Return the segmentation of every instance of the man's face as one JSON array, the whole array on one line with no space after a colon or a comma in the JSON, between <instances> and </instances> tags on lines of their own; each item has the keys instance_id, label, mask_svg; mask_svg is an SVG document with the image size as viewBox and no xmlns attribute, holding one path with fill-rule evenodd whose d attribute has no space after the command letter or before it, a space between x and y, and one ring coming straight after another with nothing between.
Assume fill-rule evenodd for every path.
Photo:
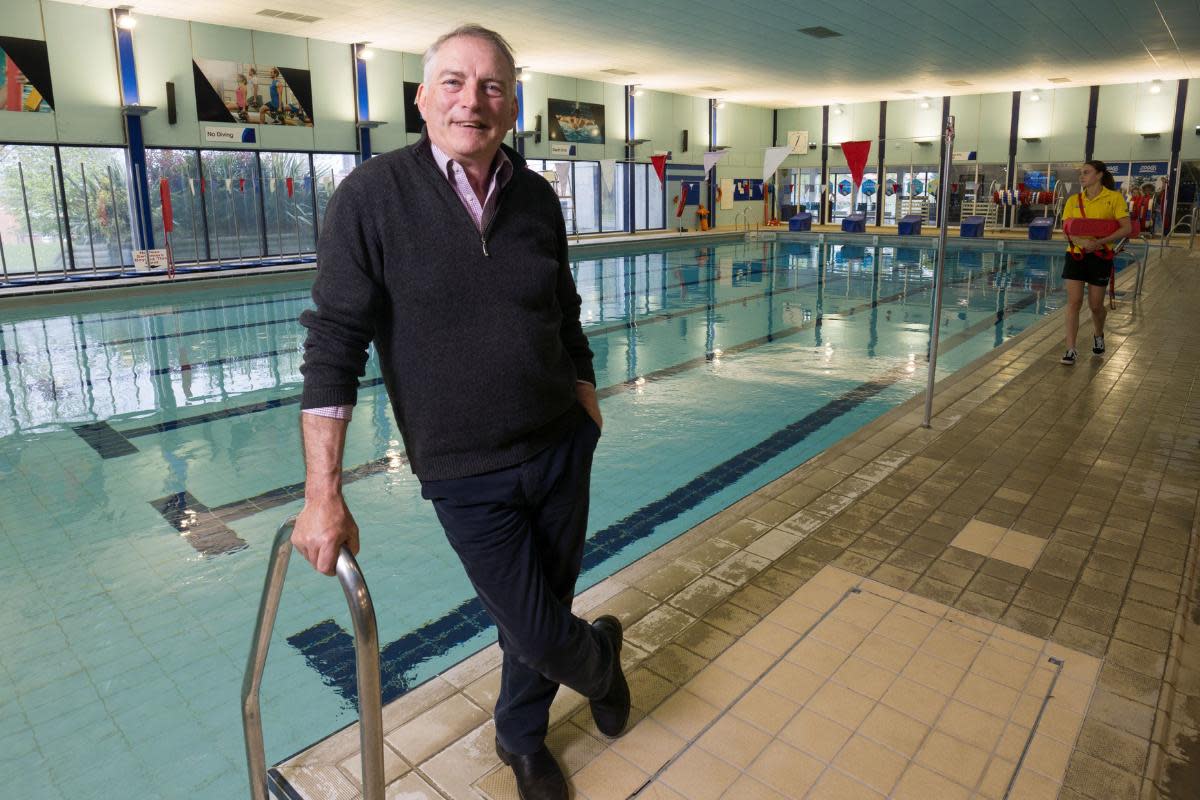
<instances>
[{"instance_id":1,"label":"man's face","mask_svg":"<svg viewBox=\"0 0 1200 800\"><path fill-rule=\"evenodd\" d=\"M507 132L514 126L517 115L515 90L503 59L490 43L482 39L464 36L449 40L440 47L431 65L429 82L419 86L416 102L425 121L430 139L453 159L490 162Z\"/></svg>"}]
</instances>

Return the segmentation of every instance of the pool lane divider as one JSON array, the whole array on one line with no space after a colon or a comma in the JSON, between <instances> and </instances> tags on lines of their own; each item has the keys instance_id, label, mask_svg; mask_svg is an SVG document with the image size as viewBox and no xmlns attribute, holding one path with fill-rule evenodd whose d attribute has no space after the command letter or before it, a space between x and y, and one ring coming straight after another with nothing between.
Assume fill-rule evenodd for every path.
<instances>
[{"instance_id":1,"label":"pool lane divider","mask_svg":"<svg viewBox=\"0 0 1200 800\"><path fill-rule=\"evenodd\" d=\"M665 496L642 507L589 537L585 544L582 569L586 571L615 556L634 543L652 534L660 526L676 519L843 416L862 405L910 375L905 367L896 367L878 378L850 389L828 403L715 466ZM380 652L384 704L396 699L411 688L410 680L421 664L438 657L493 627L477 597L471 597L438 619L431 621L385 645ZM331 618L286 638L328 686L354 707L357 703L353 639L349 633ZM993 326L1002 324L1006 316L1036 302L1035 294L1001 310L945 341L947 352ZM624 384L609 389L625 390Z\"/></svg>"},{"instance_id":2,"label":"pool lane divider","mask_svg":"<svg viewBox=\"0 0 1200 800\"><path fill-rule=\"evenodd\" d=\"M118 431L110 427L111 434L129 439L169 431L222 419L256 413L299 403L301 395L295 394L184 418ZM811 288L816 284L807 283L801 286L768 291L715 303L708 303L691 308L670 312L663 312L602 327L593 328L586 331L589 335L605 335L618 331L641 327L720 309L732 305ZM899 299L904 293L897 293L868 304L862 304L844 313L848 315ZM789 329L753 340L754 347L806 328ZM132 450L102 449L93 445L104 459L137 452L136 446ZM687 367L678 364L674 369L681 371L713 358L711 353L687 363ZM383 384L382 377L361 381L360 388L375 388ZM627 382L610 387L609 395L631 384ZM735 345L726 352L732 354L747 348L743 345ZM191 366L219 365L212 361ZM77 426L75 431L88 441L79 428L84 426ZM153 373L161 374L171 368L164 368Z\"/></svg>"}]
</instances>

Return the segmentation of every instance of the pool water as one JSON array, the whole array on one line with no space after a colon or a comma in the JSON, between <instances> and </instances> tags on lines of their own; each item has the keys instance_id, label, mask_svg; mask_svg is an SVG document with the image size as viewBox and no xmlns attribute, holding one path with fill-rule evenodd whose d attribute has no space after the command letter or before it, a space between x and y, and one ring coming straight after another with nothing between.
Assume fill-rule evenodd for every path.
<instances>
[{"instance_id":1,"label":"pool water","mask_svg":"<svg viewBox=\"0 0 1200 800\"><path fill-rule=\"evenodd\" d=\"M271 539L278 525L301 506L303 471L297 423L303 331L295 320L308 303L309 276L178 285L133 296L61 302L0 314L0 600L6 613L0 660L0 785L17 798L111 798L114 784L125 797L228 798L246 793L238 696ZM933 252L892 246L742 242L705 247L683 246L572 260L607 423L595 460L589 540L581 591L733 503L924 388L930 324ZM361 562L376 604L388 701L493 641L495 636L406 461L373 359L347 437L345 494L362 530ZM297 560L289 574L264 681L263 706L268 758L276 762L355 719L351 627L338 586ZM938 375L968 364L1062 304L1061 258L1018 250L953 250L948 255Z\"/></svg>"}]
</instances>

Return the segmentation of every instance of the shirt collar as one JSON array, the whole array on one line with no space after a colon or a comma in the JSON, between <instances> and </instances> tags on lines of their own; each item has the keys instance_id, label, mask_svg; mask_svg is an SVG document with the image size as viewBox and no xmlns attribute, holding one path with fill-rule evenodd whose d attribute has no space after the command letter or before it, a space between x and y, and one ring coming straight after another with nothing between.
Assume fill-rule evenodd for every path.
<instances>
[{"instance_id":1,"label":"shirt collar","mask_svg":"<svg viewBox=\"0 0 1200 800\"><path fill-rule=\"evenodd\" d=\"M512 172L513 168L511 160L502 148L497 150L489 172L489 178L494 177L501 183L505 183ZM430 139L431 151L434 159L443 175L453 182L455 178L451 169L451 164L461 169L463 168Z\"/></svg>"}]
</instances>

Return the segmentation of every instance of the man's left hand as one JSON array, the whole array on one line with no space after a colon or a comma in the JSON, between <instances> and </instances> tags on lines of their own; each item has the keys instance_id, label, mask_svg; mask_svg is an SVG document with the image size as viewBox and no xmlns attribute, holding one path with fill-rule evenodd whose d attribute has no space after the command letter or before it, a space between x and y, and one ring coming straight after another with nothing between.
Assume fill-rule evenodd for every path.
<instances>
[{"instance_id":1,"label":"man's left hand","mask_svg":"<svg viewBox=\"0 0 1200 800\"><path fill-rule=\"evenodd\" d=\"M579 381L576 384L576 390L577 400L601 430L603 427L603 419L600 410L595 386L587 382Z\"/></svg>"}]
</instances>

